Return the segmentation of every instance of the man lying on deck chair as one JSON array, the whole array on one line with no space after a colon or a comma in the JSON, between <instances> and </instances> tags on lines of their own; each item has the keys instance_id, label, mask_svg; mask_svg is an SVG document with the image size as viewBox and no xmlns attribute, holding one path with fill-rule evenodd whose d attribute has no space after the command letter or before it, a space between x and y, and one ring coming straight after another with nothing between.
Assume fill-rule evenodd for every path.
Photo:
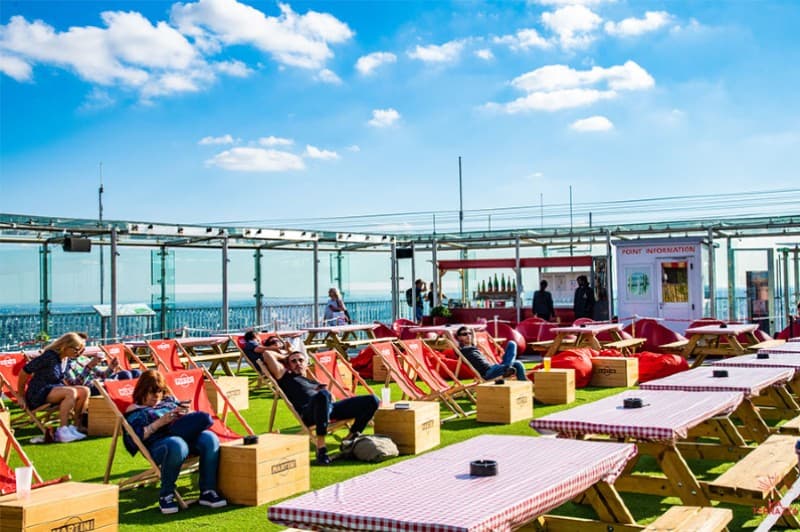
<instances>
[{"instance_id":1,"label":"man lying on deck chair","mask_svg":"<svg viewBox=\"0 0 800 532\"><path fill-rule=\"evenodd\" d=\"M515 342L510 340L508 342L502 360L501 364L491 364L480 351L475 344L475 336L473 331L465 326L461 326L456 333L456 338L459 344L459 349L483 379L487 380L510 375L516 374L517 380L526 381L526 376L524 367L522 363L516 360L517 346Z\"/></svg>"},{"instance_id":2,"label":"man lying on deck chair","mask_svg":"<svg viewBox=\"0 0 800 532\"><path fill-rule=\"evenodd\" d=\"M316 461L317 465L327 465L332 462L328 455L325 440L328 425L331 419L355 419L348 435L342 442L342 448L346 449L363 430L373 417L379 405L379 399L373 395L358 396L334 402L325 385L309 377L307 356L299 351L293 351L286 355L266 348L262 353L266 366L307 426L316 425L316 439L315 443L317 451Z\"/></svg>"}]
</instances>

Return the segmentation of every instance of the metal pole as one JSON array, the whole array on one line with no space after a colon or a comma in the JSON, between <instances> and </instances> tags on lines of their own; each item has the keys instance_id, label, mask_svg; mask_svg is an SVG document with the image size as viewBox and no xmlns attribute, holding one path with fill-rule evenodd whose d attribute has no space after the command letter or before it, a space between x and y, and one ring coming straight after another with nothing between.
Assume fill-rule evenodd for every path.
<instances>
[{"instance_id":1,"label":"metal pole","mask_svg":"<svg viewBox=\"0 0 800 532\"><path fill-rule=\"evenodd\" d=\"M715 267L715 256L713 234L713 227L709 227L708 232L708 239L709 261L708 267L710 296L710 318L716 318L716 296Z\"/></svg>"},{"instance_id":2,"label":"metal pole","mask_svg":"<svg viewBox=\"0 0 800 532\"><path fill-rule=\"evenodd\" d=\"M610 230L606 230L606 256L607 260L606 267L606 279L608 306L608 319L612 321L614 316L613 295L612 255L612 247Z\"/></svg>"},{"instance_id":3,"label":"metal pole","mask_svg":"<svg viewBox=\"0 0 800 532\"><path fill-rule=\"evenodd\" d=\"M417 322L416 311L416 303L418 295L417 290L416 280L415 265L415 259L414 255L415 249L415 245L413 241L411 244L412 259L411 257L411 269L412 291L412 320Z\"/></svg>"},{"instance_id":4,"label":"metal pole","mask_svg":"<svg viewBox=\"0 0 800 532\"><path fill-rule=\"evenodd\" d=\"M255 291L255 325L262 325L263 305L262 280L262 252L261 248L256 248L254 256L254 269L255 277L254 275Z\"/></svg>"},{"instance_id":5,"label":"metal pole","mask_svg":"<svg viewBox=\"0 0 800 532\"><path fill-rule=\"evenodd\" d=\"M438 271L437 248L437 241L435 238L432 242L432 285L431 289L433 290L433 306L439 306L441 303L439 296L439 280Z\"/></svg>"},{"instance_id":6,"label":"metal pole","mask_svg":"<svg viewBox=\"0 0 800 532\"><path fill-rule=\"evenodd\" d=\"M228 254L228 238L227 235L222 238L222 307L221 311L222 317L222 326L223 332L227 333L229 330L229 313L228 290L228 265L229 261Z\"/></svg>"},{"instance_id":7,"label":"metal pole","mask_svg":"<svg viewBox=\"0 0 800 532\"><path fill-rule=\"evenodd\" d=\"M783 262L783 291L784 311L783 316L785 320L784 324L788 325L790 322L790 318L792 315L793 305L791 304L789 287L788 248L782 250ZM769 313L773 315L773 312Z\"/></svg>"},{"instance_id":8,"label":"metal pole","mask_svg":"<svg viewBox=\"0 0 800 532\"><path fill-rule=\"evenodd\" d=\"M98 210L99 214L98 221L98 225L102 228L103 216L103 209L102 196L104 191L102 169L102 161L100 164L100 183L98 191ZM101 244L99 251L100 281L100 304L104 304L104 249ZM101 234L100 240L101 243L103 238Z\"/></svg>"},{"instance_id":9,"label":"metal pole","mask_svg":"<svg viewBox=\"0 0 800 532\"><path fill-rule=\"evenodd\" d=\"M540 193L540 229L544 229L543 203L543 193Z\"/></svg>"},{"instance_id":10,"label":"metal pole","mask_svg":"<svg viewBox=\"0 0 800 532\"><path fill-rule=\"evenodd\" d=\"M768 269L768 288L769 292L768 297L768 315L769 331L764 331L768 334L774 334L776 330L776 313L774 312L776 308L775 301L775 258L774 249L767 249Z\"/></svg>"},{"instance_id":11,"label":"metal pole","mask_svg":"<svg viewBox=\"0 0 800 532\"><path fill-rule=\"evenodd\" d=\"M727 262L728 269L727 274L728 278L727 282L728 286L728 319L733 322L736 318L735 307L735 252L732 246L732 240L729 236L727 239Z\"/></svg>"},{"instance_id":12,"label":"metal pole","mask_svg":"<svg viewBox=\"0 0 800 532\"><path fill-rule=\"evenodd\" d=\"M795 300L792 301L793 304L800 301L800 250L796 244L793 253L794 277L794 292ZM793 307L795 306L791 305Z\"/></svg>"},{"instance_id":13,"label":"metal pole","mask_svg":"<svg viewBox=\"0 0 800 532\"><path fill-rule=\"evenodd\" d=\"M569 252L570 256L573 256L573 204L572 187L570 184L569 189L569 209L570 231L570 241Z\"/></svg>"},{"instance_id":14,"label":"metal pole","mask_svg":"<svg viewBox=\"0 0 800 532\"><path fill-rule=\"evenodd\" d=\"M319 281L318 277L319 263L319 247L318 242L316 239L313 243L313 314L312 312L314 326L319 327Z\"/></svg>"},{"instance_id":15,"label":"metal pole","mask_svg":"<svg viewBox=\"0 0 800 532\"><path fill-rule=\"evenodd\" d=\"M338 289L340 294L344 297L343 289L342 274L342 254L341 250L337 250L336 262L337 266L337 283Z\"/></svg>"},{"instance_id":16,"label":"metal pole","mask_svg":"<svg viewBox=\"0 0 800 532\"><path fill-rule=\"evenodd\" d=\"M49 247L47 242L44 242L40 250L41 261L40 262L41 277L40 284L40 331L47 334L49 330L50 306L49 260Z\"/></svg>"},{"instance_id":17,"label":"metal pole","mask_svg":"<svg viewBox=\"0 0 800 532\"><path fill-rule=\"evenodd\" d=\"M117 276L117 258L118 254L117 250L118 238L116 227L112 226L110 237L111 241L110 244L111 248L110 255L110 296L111 310L110 329L109 333L113 343L118 340L117 292L117 285L118 281Z\"/></svg>"},{"instance_id":18,"label":"metal pole","mask_svg":"<svg viewBox=\"0 0 800 532\"><path fill-rule=\"evenodd\" d=\"M162 337L166 334L167 326L167 305L166 282L166 269L167 251L166 246L161 246L160 280L161 288L160 301L161 314L160 319L160 328Z\"/></svg>"},{"instance_id":19,"label":"metal pole","mask_svg":"<svg viewBox=\"0 0 800 532\"><path fill-rule=\"evenodd\" d=\"M515 297L516 317L517 324L521 321L521 299L520 294L522 283L520 260L520 238L518 235L515 239L515 269L516 291Z\"/></svg>"},{"instance_id":20,"label":"metal pole","mask_svg":"<svg viewBox=\"0 0 800 532\"><path fill-rule=\"evenodd\" d=\"M390 270L392 294L392 322L396 321L398 318L399 288L398 267L396 253L397 247L396 242L391 242L390 257Z\"/></svg>"},{"instance_id":21,"label":"metal pole","mask_svg":"<svg viewBox=\"0 0 800 532\"><path fill-rule=\"evenodd\" d=\"M462 173L461 156L458 157L459 181L459 234L463 233L463 198L462 177Z\"/></svg>"}]
</instances>

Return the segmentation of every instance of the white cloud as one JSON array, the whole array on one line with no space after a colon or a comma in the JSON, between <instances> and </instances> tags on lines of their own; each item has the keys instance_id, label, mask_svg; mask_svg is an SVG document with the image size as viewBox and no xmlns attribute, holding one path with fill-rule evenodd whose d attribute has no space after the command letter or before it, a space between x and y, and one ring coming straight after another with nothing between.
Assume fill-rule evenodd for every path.
<instances>
[{"instance_id":1,"label":"white cloud","mask_svg":"<svg viewBox=\"0 0 800 532\"><path fill-rule=\"evenodd\" d=\"M238 60L233 60L231 61L224 61L213 63L213 67L216 71L235 77L243 78L249 76L254 71L242 62Z\"/></svg>"},{"instance_id":2,"label":"white cloud","mask_svg":"<svg viewBox=\"0 0 800 532\"><path fill-rule=\"evenodd\" d=\"M439 45L433 45L423 46L417 45L413 51L408 52L408 56L413 59L417 59L427 63L448 63L456 61L459 57L464 47L464 41L460 40L455 40Z\"/></svg>"},{"instance_id":3,"label":"white cloud","mask_svg":"<svg viewBox=\"0 0 800 532\"><path fill-rule=\"evenodd\" d=\"M311 145L307 145L304 155L309 158L313 159L328 160L335 160L341 158L336 152L327 150L320 149Z\"/></svg>"},{"instance_id":4,"label":"white cloud","mask_svg":"<svg viewBox=\"0 0 800 532\"><path fill-rule=\"evenodd\" d=\"M3 53L0 50L0 72L5 74L20 82L32 80L32 67L29 63L20 58Z\"/></svg>"},{"instance_id":5,"label":"white cloud","mask_svg":"<svg viewBox=\"0 0 800 532\"><path fill-rule=\"evenodd\" d=\"M82 111L96 111L111 107L116 103L115 99L104 90L97 88L93 88L91 92L86 97L84 101L79 108Z\"/></svg>"},{"instance_id":6,"label":"white cloud","mask_svg":"<svg viewBox=\"0 0 800 532\"><path fill-rule=\"evenodd\" d=\"M200 0L194 3L174 4L171 11L171 20L183 34L193 37L200 48L209 52L218 51L222 45L251 45L269 54L281 64L310 69L320 69L333 55L329 45L344 42L352 37L353 33L347 25L329 14L309 11L304 15L296 14L288 4L278 3L281 13L278 17L271 17L252 7L233 0Z\"/></svg>"},{"instance_id":7,"label":"white cloud","mask_svg":"<svg viewBox=\"0 0 800 532\"><path fill-rule=\"evenodd\" d=\"M329 69L322 69L315 77L317 80L327 84L338 85L342 83L342 81L336 73Z\"/></svg>"},{"instance_id":8,"label":"white cloud","mask_svg":"<svg viewBox=\"0 0 800 532\"><path fill-rule=\"evenodd\" d=\"M288 146L293 144L295 142L291 139L272 136L259 138L258 143L263 146Z\"/></svg>"},{"instance_id":9,"label":"white cloud","mask_svg":"<svg viewBox=\"0 0 800 532\"><path fill-rule=\"evenodd\" d=\"M367 76L373 73L379 67L385 64L395 63L397 61L397 57L395 54L387 52L376 52L360 57L357 61L355 67L361 75Z\"/></svg>"},{"instance_id":10,"label":"white cloud","mask_svg":"<svg viewBox=\"0 0 800 532\"><path fill-rule=\"evenodd\" d=\"M357 145L352 145L345 148L349 151L354 152L360 152L360 147Z\"/></svg>"},{"instance_id":11,"label":"white cloud","mask_svg":"<svg viewBox=\"0 0 800 532\"><path fill-rule=\"evenodd\" d=\"M645 90L653 87L655 83L652 77L635 62L629 61L622 65L607 68L597 67L582 71L576 70L564 65L548 65L522 75L511 81L512 86L529 94L504 104L493 103L486 104L485 108L513 114L526 111L553 111L590 105L599 101L616 98L621 91Z\"/></svg>"},{"instance_id":12,"label":"white cloud","mask_svg":"<svg viewBox=\"0 0 800 532\"><path fill-rule=\"evenodd\" d=\"M490 49L486 48L485 49L481 49L477 50L474 52L475 56L481 59L488 61L494 59L494 55Z\"/></svg>"},{"instance_id":13,"label":"white cloud","mask_svg":"<svg viewBox=\"0 0 800 532\"><path fill-rule=\"evenodd\" d=\"M602 18L583 5L568 5L553 12L546 12L542 14L542 20L545 26L556 33L562 46L567 49L587 47L594 39L592 32L602 23Z\"/></svg>"},{"instance_id":14,"label":"white cloud","mask_svg":"<svg viewBox=\"0 0 800 532\"><path fill-rule=\"evenodd\" d=\"M220 153L205 162L207 166L214 166L233 171L252 172L279 172L305 169L305 165L301 157L288 152L261 148L237 147Z\"/></svg>"},{"instance_id":15,"label":"white cloud","mask_svg":"<svg viewBox=\"0 0 800 532\"><path fill-rule=\"evenodd\" d=\"M612 130L614 127L613 123L606 117L598 115L583 119L577 120L570 125L570 128L579 132L600 132Z\"/></svg>"},{"instance_id":16,"label":"white cloud","mask_svg":"<svg viewBox=\"0 0 800 532\"><path fill-rule=\"evenodd\" d=\"M525 51L531 48L539 48L543 49L552 47L551 43L540 35L535 29L523 29L512 35L506 35L492 38L494 43L508 45L512 50L519 51Z\"/></svg>"},{"instance_id":17,"label":"white cloud","mask_svg":"<svg viewBox=\"0 0 800 532\"><path fill-rule=\"evenodd\" d=\"M533 3L550 6L582 5L590 5L595 6L600 5L604 3L612 3L616 0L535 0Z\"/></svg>"},{"instance_id":18,"label":"white cloud","mask_svg":"<svg viewBox=\"0 0 800 532\"><path fill-rule=\"evenodd\" d=\"M386 109L377 109L372 111L372 119L367 123L374 127L384 128L385 127L390 127L400 119L400 114L394 108L390 108Z\"/></svg>"},{"instance_id":19,"label":"white cloud","mask_svg":"<svg viewBox=\"0 0 800 532\"><path fill-rule=\"evenodd\" d=\"M604 26L606 32L611 35L626 37L638 36L648 32L655 31L667 25L672 20L672 16L668 13L664 11L647 11L643 19L632 18L628 18L616 23L611 21L606 22Z\"/></svg>"},{"instance_id":20,"label":"white cloud","mask_svg":"<svg viewBox=\"0 0 800 532\"><path fill-rule=\"evenodd\" d=\"M548 65L522 75L511 81L512 86L527 92L563 89L595 85L603 82L607 83L609 88L615 90L638 90L652 88L655 84L653 78L635 62L629 60L625 64L606 68L595 66L588 70L579 71L564 65Z\"/></svg>"},{"instance_id":21,"label":"white cloud","mask_svg":"<svg viewBox=\"0 0 800 532\"><path fill-rule=\"evenodd\" d=\"M217 137L207 136L198 141L198 145L217 145L234 144L234 139L231 134L227 134Z\"/></svg>"}]
</instances>

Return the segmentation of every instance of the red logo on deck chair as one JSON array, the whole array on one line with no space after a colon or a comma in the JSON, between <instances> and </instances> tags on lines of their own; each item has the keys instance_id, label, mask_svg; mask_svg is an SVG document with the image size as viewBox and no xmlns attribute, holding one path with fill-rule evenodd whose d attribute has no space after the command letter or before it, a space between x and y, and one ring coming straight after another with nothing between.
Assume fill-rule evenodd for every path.
<instances>
[{"instance_id":1,"label":"red logo on deck chair","mask_svg":"<svg viewBox=\"0 0 800 532\"><path fill-rule=\"evenodd\" d=\"M174 379L174 384L185 388L191 386L195 381L195 377L182 373L181 375Z\"/></svg>"}]
</instances>

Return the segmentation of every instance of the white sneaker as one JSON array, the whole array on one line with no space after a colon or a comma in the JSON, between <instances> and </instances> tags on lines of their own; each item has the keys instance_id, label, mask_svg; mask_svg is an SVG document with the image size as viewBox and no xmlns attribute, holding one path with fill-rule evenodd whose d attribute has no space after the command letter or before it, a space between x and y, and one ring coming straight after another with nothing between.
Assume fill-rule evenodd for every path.
<instances>
[{"instance_id":1,"label":"white sneaker","mask_svg":"<svg viewBox=\"0 0 800 532\"><path fill-rule=\"evenodd\" d=\"M68 427L71 433L76 436L78 440L80 440L84 439L88 436L77 429L75 425L69 425Z\"/></svg>"},{"instance_id":2,"label":"white sneaker","mask_svg":"<svg viewBox=\"0 0 800 532\"><path fill-rule=\"evenodd\" d=\"M80 437L71 431L69 426L61 426L55 431L54 440L60 443L66 443L76 441L82 439L82 437Z\"/></svg>"}]
</instances>

